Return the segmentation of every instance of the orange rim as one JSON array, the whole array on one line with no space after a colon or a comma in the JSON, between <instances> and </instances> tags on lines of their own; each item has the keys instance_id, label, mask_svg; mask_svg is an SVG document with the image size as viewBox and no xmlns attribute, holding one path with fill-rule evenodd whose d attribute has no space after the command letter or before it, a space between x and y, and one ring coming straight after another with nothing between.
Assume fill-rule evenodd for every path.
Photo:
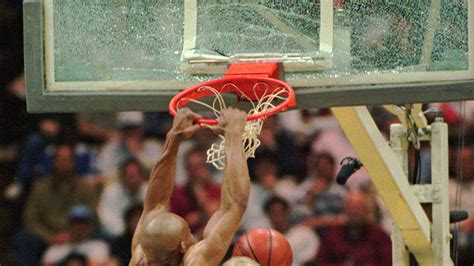
<instances>
[{"instance_id":1,"label":"orange rim","mask_svg":"<svg viewBox=\"0 0 474 266\"><path fill-rule=\"evenodd\" d=\"M202 98L214 95L210 92L197 91L201 88L206 87L211 87L221 93L233 92L240 96L240 92L236 91L234 86L227 86L233 84L239 84L237 87L248 97L252 100L258 100L260 96L268 95L267 92L272 92L276 90L284 90L287 94L287 98L275 107L259 113L247 116L247 121L250 121L258 119L264 119L281 111L285 111L289 108L294 107L296 103L294 91L290 85L278 79L262 77L228 76L223 78L209 81L192 86L182 91L173 97L169 105L169 111L171 115L175 116L179 108L187 105L190 102L182 99L188 98L196 100ZM195 123L213 125L218 124L218 119L198 119ZM267 90L263 92L258 92L252 91L257 83L267 84L268 86ZM179 103L184 102L183 105Z\"/></svg>"}]
</instances>

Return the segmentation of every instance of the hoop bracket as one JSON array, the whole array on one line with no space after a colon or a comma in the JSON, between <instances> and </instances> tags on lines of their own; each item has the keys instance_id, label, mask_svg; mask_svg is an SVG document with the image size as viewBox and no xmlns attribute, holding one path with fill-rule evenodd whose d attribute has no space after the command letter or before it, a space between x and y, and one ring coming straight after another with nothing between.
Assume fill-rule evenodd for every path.
<instances>
[{"instance_id":1,"label":"hoop bracket","mask_svg":"<svg viewBox=\"0 0 474 266\"><path fill-rule=\"evenodd\" d=\"M221 94L228 93L234 93L239 101L251 102L254 107L247 117L248 121L259 119L264 119L268 116L273 115L281 111L285 111L289 108L294 107L296 103L294 92L290 85L286 83L279 78L282 68L282 64L277 62L253 62L251 63L240 63L232 64L228 69L224 77L219 79L207 81L193 86L178 93L170 102L169 106L170 114L176 115L176 110L190 102L199 103L214 109L213 107L199 101L200 98L211 97L221 98ZM218 124L218 119L199 119L196 123L205 124ZM226 104L219 106L222 108Z\"/></svg>"},{"instance_id":2,"label":"hoop bracket","mask_svg":"<svg viewBox=\"0 0 474 266\"><path fill-rule=\"evenodd\" d=\"M239 63L231 64L225 73L225 77L243 77L241 78L250 77L259 77L266 78L281 79L279 74L283 74L282 64L277 62L256 62L258 63L252 62L254 63Z\"/></svg>"}]
</instances>

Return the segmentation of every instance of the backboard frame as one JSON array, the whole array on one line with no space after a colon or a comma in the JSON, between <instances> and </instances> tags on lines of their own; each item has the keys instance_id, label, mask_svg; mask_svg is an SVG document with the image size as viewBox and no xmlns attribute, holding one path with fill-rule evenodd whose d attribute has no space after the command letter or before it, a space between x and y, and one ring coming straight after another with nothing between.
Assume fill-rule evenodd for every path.
<instances>
[{"instance_id":1,"label":"backboard frame","mask_svg":"<svg viewBox=\"0 0 474 266\"><path fill-rule=\"evenodd\" d=\"M53 0L24 0L24 9L25 77L27 89L27 106L29 112L95 112L136 110L141 111L166 111L170 99L181 90L194 84L193 82L128 81L78 82L55 82L50 69L52 62L47 56L51 51L51 47L47 41L52 39L50 28L51 16L45 7ZM286 80L295 90L298 103L297 109L322 107L386 104L398 104L420 102L436 102L474 99L474 27L470 27L468 32L469 44L469 70L463 71L436 71L437 76L445 80L441 82L418 83L419 78L426 73L399 73L410 81L409 75L413 76L413 83L392 84L394 76L389 74L359 75L353 75L345 77L350 85L334 85L334 81L330 79L314 79L309 82L304 80ZM474 3L468 2L468 25L474 25ZM379 84L371 85L362 85L367 82Z\"/></svg>"}]
</instances>

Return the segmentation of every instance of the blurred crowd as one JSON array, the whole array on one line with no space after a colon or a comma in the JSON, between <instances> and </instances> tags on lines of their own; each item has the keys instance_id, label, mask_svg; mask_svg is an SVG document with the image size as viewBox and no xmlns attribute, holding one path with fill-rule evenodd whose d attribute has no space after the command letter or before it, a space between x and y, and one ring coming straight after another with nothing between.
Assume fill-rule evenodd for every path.
<instances>
[{"instance_id":1,"label":"blurred crowd","mask_svg":"<svg viewBox=\"0 0 474 266\"><path fill-rule=\"evenodd\" d=\"M15 32L21 32L20 1L6 1L5 8L0 8L0 18L8 27L0 27L0 36L8 36L12 40L0 39L0 265L39 265L93 265L98 264L129 265L131 239L141 213L149 171L160 156L164 138L173 120L167 113L143 112L57 114L30 114L26 112L25 91L22 63L21 39ZM249 202L239 234L258 227L272 227L285 235L293 249L294 265L370 265L390 265L392 253L390 240L391 220L366 172L362 169L355 173L343 187L335 183L335 178L343 158L356 155L330 109L289 111L267 119L260 134L261 145L253 158L248 161L252 184ZM474 256L474 102L430 104L424 107L439 109L450 127L450 208L467 210L470 215L469 219L453 227L453 258L461 265L473 265ZM206 151L217 138L211 131L203 128L180 147L176 176L176 186L172 196L170 210L186 219L196 238L200 238L206 222L220 204L220 185L222 173L206 163ZM380 107L369 108L381 132L388 138L390 124L397 122L397 118ZM428 182L430 178L430 148L423 144L421 151L421 181ZM415 172L413 162L409 172Z\"/></svg>"},{"instance_id":2,"label":"blurred crowd","mask_svg":"<svg viewBox=\"0 0 474 266\"><path fill-rule=\"evenodd\" d=\"M163 140L172 122L172 117L165 113L120 112L115 113L47 114L36 115L26 113L23 76L21 72L3 88L2 109L1 175L2 223L2 261L16 261L21 265L54 264L78 261L99 264L128 265L131 239L141 213L141 205L146 191L149 171L160 156ZM352 262L356 265L391 265L391 221L366 172L362 169L355 173L343 187L335 183L335 177L345 156L357 156L329 109L289 111L267 119L260 134L261 145L253 158L248 161L252 181L250 199L239 234L260 227L272 227L284 234L293 248L295 265L331 265ZM222 173L206 162L206 151L217 138L209 129L203 128L181 146L177 167L176 186L172 196L170 210L186 219L196 238L200 238L207 220L219 208ZM473 132L474 126L474 102L433 104L428 107L440 109L450 126L450 189L452 208L465 209L473 216L474 168ZM474 218L453 227L456 238L454 243L456 260L471 262L474 245ZM382 133L388 137L389 124L397 122L396 117L379 107L370 107L371 111ZM430 181L429 147L422 147L422 181Z\"/></svg>"}]
</instances>

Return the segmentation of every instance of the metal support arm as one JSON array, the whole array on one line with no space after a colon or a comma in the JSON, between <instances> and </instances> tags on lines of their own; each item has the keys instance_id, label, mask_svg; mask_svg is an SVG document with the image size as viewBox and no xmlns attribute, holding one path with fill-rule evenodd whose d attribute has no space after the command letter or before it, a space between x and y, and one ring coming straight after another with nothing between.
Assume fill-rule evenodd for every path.
<instances>
[{"instance_id":1,"label":"metal support arm","mask_svg":"<svg viewBox=\"0 0 474 266\"><path fill-rule=\"evenodd\" d=\"M433 250L431 246L431 227L428 219L411 188L406 175L399 161L378 129L366 107L342 107L338 108L332 108L333 112L368 172L373 182L385 204L393 220L397 225L408 248L415 256L420 265L434 265L434 257Z\"/></svg>"}]
</instances>

